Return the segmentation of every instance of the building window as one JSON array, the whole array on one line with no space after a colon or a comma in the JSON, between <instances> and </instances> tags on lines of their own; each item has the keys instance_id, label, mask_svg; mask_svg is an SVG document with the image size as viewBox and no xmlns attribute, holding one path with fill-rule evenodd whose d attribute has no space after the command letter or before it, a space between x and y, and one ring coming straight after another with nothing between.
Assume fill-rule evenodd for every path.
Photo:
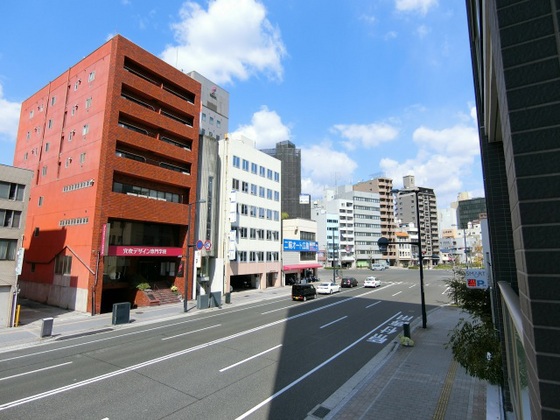
<instances>
[{"instance_id":1,"label":"building window","mask_svg":"<svg viewBox=\"0 0 560 420\"><path fill-rule=\"evenodd\" d=\"M255 228L251 228L250 231L250 239L256 239L256 230Z\"/></svg>"},{"instance_id":2,"label":"building window","mask_svg":"<svg viewBox=\"0 0 560 420\"><path fill-rule=\"evenodd\" d=\"M54 96L52 97L51 98L51 106L53 106L56 102L56 97Z\"/></svg>"},{"instance_id":3,"label":"building window","mask_svg":"<svg viewBox=\"0 0 560 420\"><path fill-rule=\"evenodd\" d=\"M241 161L239 157L237 156L233 156L233 166L236 168L240 168L240 165Z\"/></svg>"},{"instance_id":4,"label":"building window","mask_svg":"<svg viewBox=\"0 0 560 420\"><path fill-rule=\"evenodd\" d=\"M30 131L27 131L26 136L26 140L29 140L30 138L30 134L31 136Z\"/></svg>"},{"instance_id":5,"label":"building window","mask_svg":"<svg viewBox=\"0 0 560 420\"><path fill-rule=\"evenodd\" d=\"M274 191L274 201L278 201L277 202L279 201L280 193L278 191Z\"/></svg>"},{"instance_id":6,"label":"building window","mask_svg":"<svg viewBox=\"0 0 560 420\"><path fill-rule=\"evenodd\" d=\"M251 184L251 194L253 195L257 195L257 186L255 184Z\"/></svg>"},{"instance_id":7,"label":"building window","mask_svg":"<svg viewBox=\"0 0 560 420\"><path fill-rule=\"evenodd\" d=\"M242 169L245 171L249 171L249 161L244 159L243 160L243 164Z\"/></svg>"},{"instance_id":8,"label":"building window","mask_svg":"<svg viewBox=\"0 0 560 420\"><path fill-rule=\"evenodd\" d=\"M74 134L75 136L75 131L73 130L69 132L68 139L69 142L72 141Z\"/></svg>"},{"instance_id":9,"label":"building window","mask_svg":"<svg viewBox=\"0 0 560 420\"><path fill-rule=\"evenodd\" d=\"M259 197L264 198L265 196L265 188L263 187L259 187Z\"/></svg>"},{"instance_id":10,"label":"building window","mask_svg":"<svg viewBox=\"0 0 560 420\"><path fill-rule=\"evenodd\" d=\"M17 240L13 239L0 239L0 260L6 260L15 261L17 244Z\"/></svg>"},{"instance_id":11,"label":"building window","mask_svg":"<svg viewBox=\"0 0 560 420\"><path fill-rule=\"evenodd\" d=\"M280 176L279 172L276 172L275 170L274 175L274 181L276 182L280 182Z\"/></svg>"},{"instance_id":12,"label":"building window","mask_svg":"<svg viewBox=\"0 0 560 420\"><path fill-rule=\"evenodd\" d=\"M73 257L69 256L58 255L55 259L55 274L65 275L69 275L71 272L72 258Z\"/></svg>"},{"instance_id":13,"label":"building window","mask_svg":"<svg viewBox=\"0 0 560 420\"><path fill-rule=\"evenodd\" d=\"M214 125L214 119L213 117L209 117L209 123L210 125Z\"/></svg>"},{"instance_id":14,"label":"building window","mask_svg":"<svg viewBox=\"0 0 560 420\"><path fill-rule=\"evenodd\" d=\"M202 113L201 118L204 123L206 120L206 114L204 113Z\"/></svg>"},{"instance_id":15,"label":"building window","mask_svg":"<svg viewBox=\"0 0 560 420\"><path fill-rule=\"evenodd\" d=\"M38 199L38 205L39 207L42 206L44 198L45 197L41 196Z\"/></svg>"},{"instance_id":16,"label":"building window","mask_svg":"<svg viewBox=\"0 0 560 420\"><path fill-rule=\"evenodd\" d=\"M279 221L279 212L277 211L272 212L274 213L274 221Z\"/></svg>"},{"instance_id":17,"label":"building window","mask_svg":"<svg viewBox=\"0 0 560 420\"><path fill-rule=\"evenodd\" d=\"M255 206L250 206L250 216L252 217L256 217L257 211L257 207Z\"/></svg>"},{"instance_id":18,"label":"building window","mask_svg":"<svg viewBox=\"0 0 560 420\"><path fill-rule=\"evenodd\" d=\"M51 129L53 125L53 121L54 120L50 119L48 121L48 129Z\"/></svg>"},{"instance_id":19,"label":"building window","mask_svg":"<svg viewBox=\"0 0 560 420\"><path fill-rule=\"evenodd\" d=\"M92 97L88 98L87 97L85 104L85 108L88 109L91 107L92 103Z\"/></svg>"},{"instance_id":20,"label":"building window","mask_svg":"<svg viewBox=\"0 0 560 420\"><path fill-rule=\"evenodd\" d=\"M272 210L268 209L267 208L266 214L267 212L266 217L268 220L272 220Z\"/></svg>"},{"instance_id":21,"label":"building window","mask_svg":"<svg viewBox=\"0 0 560 420\"><path fill-rule=\"evenodd\" d=\"M236 191L239 191L239 186L240 182L239 180L234 178L233 180L232 178L232 189Z\"/></svg>"},{"instance_id":22,"label":"building window","mask_svg":"<svg viewBox=\"0 0 560 420\"><path fill-rule=\"evenodd\" d=\"M248 236L247 228L243 227L241 227L240 229L239 227L239 232L240 238L247 238Z\"/></svg>"},{"instance_id":23,"label":"building window","mask_svg":"<svg viewBox=\"0 0 560 420\"><path fill-rule=\"evenodd\" d=\"M257 174L258 170L258 165L255 163L251 163L251 173L256 174Z\"/></svg>"},{"instance_id":24,"label":"building window","mask_svg":"<svg viewBox=\"0 0 560 420\"><path fill-rule=\"evenodd\" d=\"M72 158L70 157L68 157L65 162L65 166L66 168L71 164L72 160Z\"/></svg>"},{"instance_id":25,"label":"building window","mask_svg":"<svg viewBox=\"0 0 560 420\"><path fill-rule=\"evenodd\" d=\"M269 169L267 171L267 178L271 180L273 179L273 171Z\"/></svg>"},{"instance_id":26,"label":"building window","mask_svg":"<svg viewBox=\"0 0 560 420\"><path fill-rule=\"evenodd\" d=\"M240 214L245 215L249 214L248 213L248 205L246 204L240 204Z\"/></svg>"},{"instance_id":27,"label":"building window","mask_svg":"<svg viewBox=\"0 0 560 420\"><path fill-rule=\"evenodd\" d=\"M267 199L272 200L273 192L271 189L267 189Z\"/></svg>"},{"instance_id":28,"label":"building window","mask_svg":"<svg viewBox=\"0 0 560 420\"><path fill-rule=\"evenodd\" d=\"M93 82L91 81L95 80L95 71L91 71L93 72L90 72L88 78L88 82Z\"/></svg>"},{"instance_id":29,"label":"building window","mask_svg":"<svg viewBox=\"0 0 560 420\"><path fill-rule=\"evenodd\" d=\"M221 126L221 121L220 120L216 120L216 125L219 129Z\"/></svg>"},{"instance_id":30,"label":"building window","mask_svg":"<svg viewBox=\"0 0 560 420\"><path fill-rule=\"evenodd\" d=\"M75 82L74 87L74 91L77 91L80 84L81 84L81 80L79 79Z\"/></svg>"},{"instance_id":31,"label":"building window","mask_svg":"<svg viewBox=\"0 0 560 420\"><path fill-rule=\"evenodd\" d=\"M247 262L247 252L245 251L239 251L238 254L238 261L241 262Z\"/></svg>"},{"instance_id":32,"label":"building window","mask_svg":"<svg viewBox=\"0 0 560 420\"><path fill-rule=\"evenodd\" d=\"M265 177L266 168L262 166L260 166L259 169L259 174L261 177Z\"/></svg>"},{"instance_id":33,"label":"building window","mask_svg":"<svg viewBox=\"0 0 560 420\"><path fill-rule=\"evenodd\" d=\"M20 228L21 211L9 210L4 209L0 209L0 226L8 228Z\"/></svg>"},{"instance_id":34,"label":"building window","mask_svg":"<svg viewBox=\"0 0 560 420\"><path fill-rule=\"evenodd\" d=\"M43 166L42 169L42 176L46 176L47 174L47 166Z\"/></svg>"},{"instance_id":35,"label":"building window","mask_svg":"<svg viewBox=\"0 0 560 420\"><path fill-rule=\"evenodd\" d=\"M242 183L242 192L247 193L248 193L249 189L249 183L244 181Z\"/></svg>"},{"instance_id":36,"label":"building window","mask_svg":"<svg viewBox=\"0 0 560 420\"><path fill-rule=\"evenodd\" d=\"M29 117L30 119L33 118L34 114L34 110L31 110L29 114Z\"/></svg>"},{"instance_id":37,"label":"building window","mask_svg":"<svg viewBox=\"0 0 560 420\"><path fill-rule=\"evenodd\" d=\"M84 164L86 159L86 153L84 152L85 153L81 153L80 156L80 164Z\"/></svg>"},{"instance_id":38,"label":"building window","mask_svg":"<svg viewBox=\"0 0 560 420\"><path fill-rule=\"evenodd\" d=\"M260 219L264 219L265 217L265 209L263 208L259 208L259 217Z\"/></svg>"},{"instance_id":39,"label":"building window","mask_svg":"<svg viewBox=\"0 0 560 420\"><path fill-rule=\"evenodd\" d=\"M89 130L89 124L85 124L83 127L82 131L82 135L84 135L88 134Z\"/></svg>"},{"instance_id":40,"label":"building window","mask_svg":"<svg viewBox=\"0 0 560 420\"><path fill-rule=\"evenodd\" d=\"M50 143L48 142L46 142L45 147L45 152L48 152L50 147Z\"/></svg>"}]
</instances>

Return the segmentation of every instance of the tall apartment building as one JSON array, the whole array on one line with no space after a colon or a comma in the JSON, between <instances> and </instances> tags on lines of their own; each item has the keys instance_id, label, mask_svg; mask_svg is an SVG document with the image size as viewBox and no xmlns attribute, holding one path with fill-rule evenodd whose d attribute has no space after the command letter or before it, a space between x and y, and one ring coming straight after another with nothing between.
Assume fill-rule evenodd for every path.
<instances>
[{"instance_id":1,"label":"tall apartment building","mask_svg":"<svg viewBox=\"0 0 560 420\"><path fill-rule=\"evenodd\" d=\"M187 246L186 235L195 215L191 208L196 199L196 192L200 99L199 83L121 36L116 36L42 88L23 103L13 165L34 171L24 245L26 252L20 281L22 296L57 306L95 313L111 311L114 302L134 302L135 286L141 283L169 285L174 283L187 300L192 297L192 284L186 284L186 261L192 262L192 248Z\"/></svg>"},{"instance_id":2,"label":"tall apartment building","mask_svg":"<svg viewBox=\"0 0 560 420\"><path fill-rule=\"evenodd\" d=\"M302 195L301 188L301 150L296 148L292 142L288 141L284 141L276 144L275 149L263 149L262 151L278 159L282 162L282 213L286 213L290 219L300 218L307 219L311 219L311 205L309 195Z\"/></svg>"},{"instance_id":3,"label":"tall apartment building","mask_svg":"<svg viewBox=\"0 0 560 420\"><path fill-rule=\"evenodd\" d=\"M339 248L340 250L339 237L339 217L338 213L329 213L321 203L323 202L315 201L311 210L311 217L316 223L317 228L318 256L318 262L322 264L325 267L332 267L340 265Z\"/></svg>"},{"instance_id":4,"label":"tall apartment building","mask_svg":"<svg viewBox=\"0 0 560 420\"><path fill-rule=\"evenodd\" d=\"M376 193L356 190L353 185L342 186L337 188L337 198L351 200L353 203L353 241L355 261L354 266L358 268L370 267L372 263L381 262L386 262L387 257L381 254L377 243L382 234L380 208L380 194Z\"/></svg>"},{"instance_id":5,"label":"tall apartment building","mask_svg":"<svg viewBox=\"0 0 560 420\"><path fill-rule=\"evenodd\" d=\"M502 343L504 366L504 406L509 418L528 419L556 419L560 417L560 317L560 270L558 262L560 255L560 219L559 215L560 191L558 168L560 139L560 90L557 85L560 78L560 38L558 2L537 1L466 0L474 79L474 83L490 242L491 274L495 321Z\"/></svg>"},{"instance_id":6,"label":"tall apartment building","mask_svg":"<svg viewBox=\"0 0 560 420\"><path fill-rule=\"evenodd\" d=\"M419 227L423 253L425 257L424 264L436 264L439 259L439 248L438 217L436 197L433 189L416 186L414 176L409 175L402 178L403 182L404 188L397 193L395 208L395 217L402 223L413 223L416 227L418 224L418 214L419 216ZM418 204L419 213L415 210Z\"/></svg>"},{"instance_id":7,"label":"tall apartment building","mask_svg":"<svg viewBox=\"0 0 560 420\"><path fill-rule=\"evenodd\" d=\"M385 177L377 177L372 179L354 184L354 190L375 193L379 194L379 206L380 218L381 236L386 238L391 242L396 242L397 238L395 234L394 203L393 192L393 180ZM383 255L383 259L388 260L390 265L394 265L398 258L398 254L396 245L390 244L387 248L387 255Z\"/></svg>"},{"instance_id":8,"label":"tall apartment building","mask_svg":"<svg viewBox=\"0 0 560 420\"><path fill-rule=\"evenodd\" d=\"M20 266L23 256L23 240L30 194L30 184L33 177L32 171L0 164L0 328L4 327L13 326L13 322L18 294L18 276L22 270Z\"/></svg>"},{"instance_id":9,"label":"tall apartment building","mask_svg":"<svg viewBox=\"0 0 560 420\"><path fill-rule=\"evenodd\" d=\"M281 161L255 148L255 141L242 136L219 140L221 203L221 222L219 248L218 254L223 264L222 278L224 291L252 288L276 287L282 285L281 264Z\"/></svg>"}]
</instances>

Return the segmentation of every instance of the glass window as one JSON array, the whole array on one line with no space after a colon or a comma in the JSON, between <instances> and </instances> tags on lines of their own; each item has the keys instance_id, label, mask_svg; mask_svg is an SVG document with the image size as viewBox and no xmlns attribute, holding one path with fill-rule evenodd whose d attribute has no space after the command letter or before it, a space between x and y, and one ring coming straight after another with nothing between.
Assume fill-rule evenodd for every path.
<instances>
[{"instance_id":1,"label":"glass window","mask_svg":"<svg viewBox=\"0 0 560 420\"><path fill-rule=\"evenodd\" d=\"M0 239L0 260L7 260L14 261L16 256L17 240L13 239Z\"/></svg>"},{"instance_id":2,"label":"glass window","mask_svg":"<svg viewBox=\"0 0 560 420\"><path fill-rule=\"evenodd\" d=\"M251 173L256 174L257 174L258 169L258 165L255 163L251 163Z\"/></svg>"},{"instance_id":3,"label":"glass window","mask_svg":"<svg viewBox=\"0 0 560 420\"><path fill-rule=\"evenodd\" d=\"M237 168L240 168L240 163L241 161L239 157L237 156L233 156L233 166Z\"/></svg>"},{"instance_id":4,"label":"glass window","mask_svg":"<svg viewBox=\"0 0 560 420\"><path fill-rule=\"evenodd\" d=\"M88 78L88 82L92 82L95 78L95 71L91 71L93 72L90 72Z\"/></svg>"},{"instance_id":5,"label":"glass window","mask_svg":"<svg viewBox=\"0 0 560 420\"><path fill-rule=\"evenodd\" d=\"M243 160L243 164L242 169L246 171L249 171L249 161L244 159Z\"/></svg>"}]
</instances>

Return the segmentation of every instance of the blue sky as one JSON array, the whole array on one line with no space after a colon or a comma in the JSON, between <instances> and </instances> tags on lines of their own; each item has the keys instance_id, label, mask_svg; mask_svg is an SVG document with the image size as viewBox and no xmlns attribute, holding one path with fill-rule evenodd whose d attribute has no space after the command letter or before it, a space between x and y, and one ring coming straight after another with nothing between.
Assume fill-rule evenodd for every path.
<instances>
[{"instance_id":1,"label":"blue sky","mask_svg":"<svg viewBox=\"0 0 560 420\"><path fill-rule=\"evenodd\" d=\"M120 34L185 72L196 70L230 92L230 132L240 132L255 140L258 148L272 148L277 142L289 139L302 151L302 191L321 198L324 188L356 182L380 175L392 177L396 187L401 187L403 175L415 175L417 185L436 189L439 208L447 207L463 190L473 197L483 196L482 177L475 119L474 96L464 0L230 0L194 1L100 0L79 4L74 1L6 0L0 3L0 163L12 165L21 102L115 35Z\"/></svg>"}]
</instances>

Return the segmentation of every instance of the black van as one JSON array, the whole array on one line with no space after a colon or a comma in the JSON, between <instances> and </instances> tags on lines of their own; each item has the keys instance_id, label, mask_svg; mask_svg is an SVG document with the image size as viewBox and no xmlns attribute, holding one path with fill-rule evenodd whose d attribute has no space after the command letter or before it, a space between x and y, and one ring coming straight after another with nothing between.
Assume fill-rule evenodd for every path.
<instances>
[{"instance_id":1,"label":"black van","mask_svg":"<svg viewBox=\"0 0 560 420\"><path fill-rule=\"evenodd\" d=\"M310 284L293 284L292 287L292 300L296 300L305 301L308 299L313 299L317 297L317 293L314 285Z\"/></svg>"}]
</instances>

